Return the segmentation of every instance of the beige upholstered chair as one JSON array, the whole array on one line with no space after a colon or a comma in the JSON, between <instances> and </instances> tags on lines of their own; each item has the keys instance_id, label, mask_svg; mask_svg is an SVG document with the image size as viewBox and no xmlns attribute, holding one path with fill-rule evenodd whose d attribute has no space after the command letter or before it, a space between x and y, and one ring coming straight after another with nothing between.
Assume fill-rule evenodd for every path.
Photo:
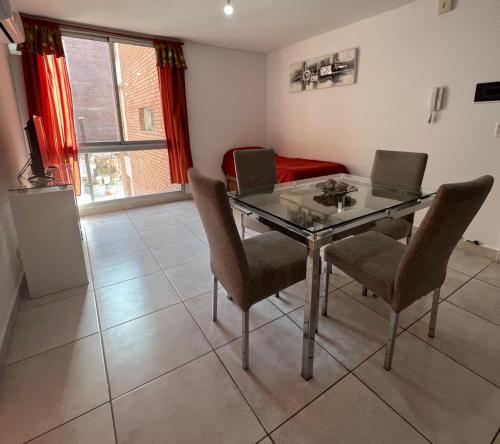
<instances>
[{"instance_id":1,"label":"beige upholstered chair","mask_svg":"<svg viewBox=\"0 0 500 444\"><path fill-rule=\"evenodd\" d=\"M248 191L259 189L263 191L271 189L276 184L277 180L275 160L275 155L273 149L252 149L250 150L240 150L234 152L234 158L238 191L243 194ZM263 233L271 231L270 227L257 221L252 218L247 216L242 213L241 218L242 238L245 239L245 232L246 228L250 229L259 233Z\"/></svg>"},{"instance_id":2,"label":"beige upholstered chair","mask_svg":"<svg viewBox=\"0 0 500 444\"><path fill-rule=\"evenodd\" d=\"M252 305L306 278L306 247L282 234L274 231L244 240L240 239L223 182L203 176L191 168L188 173L191 190L209 242L211 267L214 277L212 315L212 320L217 321L217 290L219 281L232 297L233 301L241 308L243 325L242 334L242 369L248 369L249 355L249 310Z\"/></svg>"},{"instance_id":3,"label":"beige upholstered chair","mask_svg":"<svg viewBox=\"0 0 500 444\"><path fill-rule=\"evenodd\" d=\"M373 183L391 187L403 188L412 191L420 191L427 163L428 157L427 153L420 153L399 151L381 150L377 150L372 167L371 178ZM348 231L342 232L334 236L334 241L340 240L352 235L359 234L371 230L379 232L398 240L406 238L407 245L411 239L414 217L413 213L402 218L396 219L385 218L373 223L367 224ZM367 289L363 286L362 294L367 297ZM327 273L331 271L331 267L327 267Z\"/></svg>"},{"instance_id":4,"label":"beige upholstered chair","mask_svg":"<svg viewBox=\"0 0 500 444\"><path fill-rule=\"evenodd\" d=\"M420 153L397 151L381 150L377 150L372 168L371 176L372 182L383 185L403 188L412 191L420 191L425 172L428 156L426 153ZM400 239L407 238L407 245L411 239L414 217L413 213L402 218L396 219L391 219L387 218L376 222L374 227L370 229L376 231L396 239Z\"/></svg>"},{"instance_id":5,"label":"beige upholstered chair","mask_svg":"<svg viewBox=\"0 0 500 444\"><path fill-rule=\"evenodd\" d=\"M327 247L325 251L325 259L329 268L333 264L384 299L392 308L389 332L384 365L385 369L390 370L393 356L399 313L421 297L433 292L433 299L428 336L434 337L440 292L440 288L445 279L448 261L453 250L466 229L484 202L493 185L493 176L484 176L469 182L442 185L439 189L432 205L414 236L410 244L406 247L399 242L379 232L371 231L343 240ZM327 316L328 291L325 291L322 313ZM325 288L328 288L328 273Z\"/></svg>"}]
</instances>

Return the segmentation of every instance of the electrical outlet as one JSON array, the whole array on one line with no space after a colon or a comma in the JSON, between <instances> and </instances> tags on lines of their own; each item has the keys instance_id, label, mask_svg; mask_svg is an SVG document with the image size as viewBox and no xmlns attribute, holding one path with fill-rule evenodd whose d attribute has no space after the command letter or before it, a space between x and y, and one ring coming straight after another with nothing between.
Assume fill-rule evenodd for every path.
<instances>
[{"instance_id":1,"label":"electrical outlet","mask_svg":"<svg viewBox=\"0 0 500 444\"><path fill-rule=\"evenodd\" d=\"M453 0L438 0L438 14L441 14L446 13L451 11L453 7Z\"/></svg>"}]
</instances>

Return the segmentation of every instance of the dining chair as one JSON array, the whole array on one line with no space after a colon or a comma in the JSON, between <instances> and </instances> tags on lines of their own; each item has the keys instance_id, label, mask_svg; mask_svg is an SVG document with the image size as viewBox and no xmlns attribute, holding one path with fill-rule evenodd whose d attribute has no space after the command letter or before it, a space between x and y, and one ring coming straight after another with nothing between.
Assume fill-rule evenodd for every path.
<instances>
[{"instance_id":1,"label":"dining chair","mask_svg":"<svg viewBox=\"0 0 500 444\"><path fill-rule=\"evenodd\" d=\"M217 303L218 283L219 281L242 311L242 368L247 371L249 365L249 312L252 305L292 285L305 279L307 250L305 246L276 231L268 232L257 236L242 240L239 235L223 182L202 175L194 169L189 169L188 175L193 197L200 215L209 244L211 269L214 277L213 283L212 320L217 322Z\"/></svg>"},{"instance_id":2,"label":"dining chair","mask_svg":"<svg viewBox=\"0 0 500 444\"><path fill-rule=\"evenodd\" d=\"M390 187L395 187L404 189L410 191L420 191L428 159L428 155L423 153L383 150L377 150L375 156L372 168L371 177L372 183ZM405 238L407 244L410 242L412 233L414 218L414 213L397 219L385 218L375 222L375 226L371 230L379 232L398 240Z\"/></svg>"},{"instance_id":3,"label":"dining chair","mask_svg":"<svg viewBox=\"0 0 500 444\"><path fill-rule=\"evenodd\" d=\"M396 240L380 232L371 231L342 240L325 248L325 258L328 267L334 265L385 300L391 307L390 324L384 364L385 370L390 370L394 351L399 315L401 311L429 293L433 292L432 305L428 335L432 338L435 333L440 291L446 276L447 266L451 253L489 194L494 181L493 177L487 175L468 182L441 185L430 208L409 245L405 246ZM327 316L328 298L328 291L324 293L322 315ZM330 278L326 273L326 289Z\"/></svg>"},{"instance_id":4,"label":"dining chair","mask_svg":"<svg viewBox=\"0 0 500 444\"><path fill-rule=\"evenodd\" d=\"M234 158L238 192L242 194L248 192L257 190L268 191L277 183L277 177L275 159L275 152L271 149L252 149L248 150L240 150L234 152ZM241 222L242 238L245 239L245 232L247 228L256 232L261 233L270 232L272 228L242 213L241 216Z\"/></svg>"},{"instance_id":5,"label":"dining chair","mask_svg":"<svg viewBox=\"0 0 500 444\"><path fill-rule=\"evenodd\" d=\"M410 191L420 191L426 168L428 157L427 153L385 150L376 150L371 173L371 179L373 184L388 187L401 188ZM370 230L379 232L397 240L406 238L406 244L410 242L413 229L414 215L413 213L400 218L395 219L387 218L346 231L339 233L333 237L334 242L350 236L359 234ZM369 295L367 290L364 286L362 292L363 297ZM327 266L325 275L332 272L331 267Z\"/></svg>"}]
</instances>

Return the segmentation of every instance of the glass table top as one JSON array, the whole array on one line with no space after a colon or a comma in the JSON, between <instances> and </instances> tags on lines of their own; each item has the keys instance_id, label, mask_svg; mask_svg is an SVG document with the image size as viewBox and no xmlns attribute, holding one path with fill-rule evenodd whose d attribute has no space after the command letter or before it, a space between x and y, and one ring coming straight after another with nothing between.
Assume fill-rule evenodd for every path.
<instances>
[{"instance_id":1,"label":"glass table top","mask_svg":"<svg viewBox=\"0 0 500 444\"><path fill-rule=\"evenodd\" d=\"M245 209L253 211L263 217L270 216L275 223L281 221L312 234L351 223L356 220L366 218L379 213L381 218L389 210L418 203L423 199L434 195L436 191L428 189L422 189L418 191L376 183L368 178L344 174L309 179L247 190L243 193L235 192L228 192L228 197Z\"/></svg>"}]
</instances>

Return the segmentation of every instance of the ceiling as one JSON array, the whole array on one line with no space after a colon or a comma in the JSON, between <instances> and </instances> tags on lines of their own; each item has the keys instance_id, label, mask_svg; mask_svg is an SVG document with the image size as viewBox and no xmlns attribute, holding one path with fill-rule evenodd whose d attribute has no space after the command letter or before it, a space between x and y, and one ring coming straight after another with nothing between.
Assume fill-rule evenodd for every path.
<instances>
[{"instance_id":1,"label":"ceiling","mask_svg":"<svg viewBox=\"0 0 500 444\"><path fill-rule=\"evenodd\" d=\"M235 11L232 17L227 17L223 14L224 0L13 0L15 8L20 12L63 20L180 39L219 46L265 53L275 50L326 31L346 25L409 3L414 0L231 0Z\"/></svg>"}]
</instances>

